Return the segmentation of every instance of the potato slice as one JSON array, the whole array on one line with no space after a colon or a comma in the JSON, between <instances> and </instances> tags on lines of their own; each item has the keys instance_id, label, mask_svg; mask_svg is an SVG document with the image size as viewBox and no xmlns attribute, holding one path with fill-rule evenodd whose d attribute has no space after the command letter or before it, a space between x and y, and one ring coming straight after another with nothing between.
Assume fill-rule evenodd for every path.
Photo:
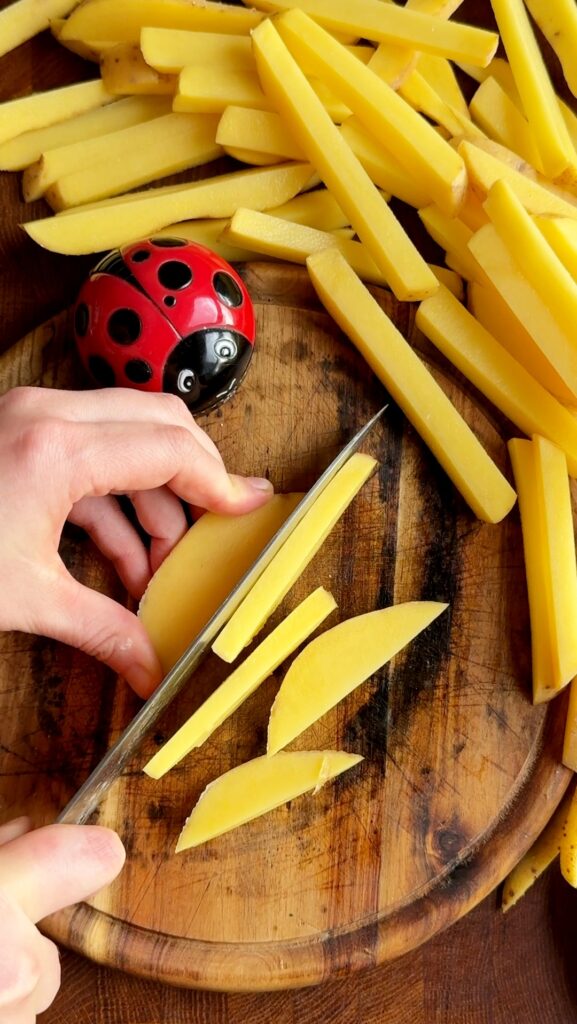
<instances>
[{"instance_id":1,"label":"potato slice","mask_svg":"<svg viewBox=\"0 0 577 1024\"><path fill-rule=\"evenodd\" d=\"M199 216L230 217L238 207L243 205L255 208L267 208L277 206L291 198L303 188L310 179L311 169L308 164L292 163L266 168L234 172L166 190L162 187L120 198L117 202L106 200L86 208L81 207L53 217L30 222L23 225L28 234L39 244L50 250L73 255L100 251L122 245L152 233L181 218Z\"/></svg>"},{"instance_id":2,"label":"potato slice","mask_svg":"<svg viewBox=\"0 0 577 1024\"><path fill-rule=\"evenodd\" d=\"M433 240L438 244L450 255L456 257L460 272L466 280L484 284L488 283L488 278L477 261L468 248L468 244L474 232L457 217L449 217L434 205L430 205L419 211L419 217Z\"/></svg>"},{"instance_id":3,"label":"potato slice","mask_svg":"<svg viewBox=\"0 0 577 1024\"><path fill-rule=\"evenodd\" d=\"M325 188L320 188L313 191L303 193L283 204L268 211L273 215L323 230L330 231L348 226L350 222L332 194Z\"/></svg>"},{"instance_id":4,"label":"potato slice","mask_svg":"<svg viewBox=\"0 0 577 1024\"><path fill-rule=\"evenodd\" d=\"M468 171L470 185L481 198L485 199L491 187L498 181L502 179L508 182L529 213L540 215L552 215L577 219L577 199L545 183L544 179L537 179L537 173L526 164L524 170L534 171L532 176L508 164L483 148L477 141L462 140L458 146L458 151L462 155Z\"/></svg>"},{"instance_id":5,"label":"potato slice","mask_svg":"<svg viewBox=\"0 0 577 1024\"><path fill-rule=\"evenodd\" d=\"M223 68L219 66L207 67L201 64L184 67L178 78L178 86L172 108L177 111L212 112L222 113L227 106L234 105L243 107L269 110L272 104L263 92L256 71Z\"/></svg>"},{"instance_id":6,"label":"potato slice","mask_svg":"<svg viewBox=\"0 0 577 1024\"><path fill-rule=\"evenodd\" d=\"M577 772L577 679L573 679L570 685L569 699L564 734L562 760L563 764L574 772Z\"/></svg>"},{"instance_id":7,"label":"potato slice","mask_svg":"<svg viewBox=\"0 0 577 1024\"><path fill-rule=\"evenodd\" d=\"M160 27L211 32L248 34L262 19L262 13L214 0L197 3L192 0L92 0L81 5L68 18L61 32L62 41L84 39L114 40L120 42L138 42L142 27Z\"/></svg>"},{"instance_id":8,"label":"potato slice","mask_svg":"<svg viewBox=\"0 0 577 1024\"><path fill-rule=\"evenodd\" d=\"M572 795L572 787L564 797L552 818L524 856L506 878L503 884L501 908L504 912L508 911L528 890L540 876L559 855L561 846L561 838L566 825L568 812Z\"/></svg>"},{"instance_id":9,"label":"potato slice","mask_svg":"<svg viewBox=\"0 0 577 1024\"><path fill-rule=\"evenodd\" d=\"M375 185L417 209L429 203L429 193L422 183L414 178L363 126L356 116L350 116L340 127L341 134Z\"/></svg>"},{"instance_id":10,"label":"potato slice","mask_svg":"<svg viewBox=\"0 0 577 1024\"><path fill-rule=\"evenodd\" d=\"M230 104L223 112L220 118L216 134L216 141L224 147L237 147L241 146L286 159L304 160L303 151L295 141L280 115L275 111L243 107Z\"/></svg>"},{"instance_id":11,"label":"potato slice","mask_svg":"<svg viewBox=\"0 0 577 1024\"><path fill-rule=\"evenodd\" d=\"M566 82L573 95L577 97L577 71L575 63L575 57L577 53L577 9L571 0L526 0L526 4L533 18L555 52L561 64Z\"/></svg>"},{"instance_id":12,"label":"potato slice","mask_svg":"<svg viewBox=\"0 0 577 1024\"><path fill-rule=\"evenodd\" d=\"M560 850L560 866L562 875L571 886L577 888L577 789L573 794L569 806L565 823L561 833Z\"/></svg>"},{"instance_id":13,"label":"potato slice","mask_svg":"<svg viewBox=\"0 0 577 1024\"><path fill-rule=\"evenodd\" d=\"M577 156L559 108L554 90L538 44L522 0L491 0L493 10L521 100L538 148L545 174L556 179L570 167L577 171Z\"/></svg>"},{"instance_id":14,"label":"potato slice","mask_svg":"<svg viewBox=\"0 0 577 1024\"><path fill-rule=\"evenodd\" d=\"M121 42L106 50L101 57L100 68L103 84L110 93L117 95L174 95L177 87L177 76L161 74L145 62L138 44Z\"/></svg>"},{"instance_id":15,"label":"potato slice","mask_svg":"<svg viewBox=\"0 0 577 1024\"><path fill-rule=\"evenodd\" d=\"M418 59L418 70L421 75L449 107L466 118L470 117L468 105L454 71L452 63L447 59L420 52Z\"/></svg>"},{"instance_id":16,"label":"potato slice","mask_svg":"<svg viewBox=\"0 0 577 1024\"><path fill-rule=\"evenodd\" d=\"M141 600L138 614L149 635L165 672L169 670L203 628L301 499L302 493L275 495L263 506L249 513L236 517L207 512L193 525L154 573Z\"/></svg>"},{"instance_id":17,"label":"potato slice","mask_svg":"<svg viewBox=\"0 0 577 1024\"><path fill-rule=\"evenodd\" d=\"M566 218L539 216L534 219L539 229L551 247L576 282L577 280L577 222Z\"/></svg>"},{"instance_id":18,"label":"potato slice","mask_svg":"<svg viewBox=\"0 0 577 1024\"><path fill-rule=\"evenodd\" d=\"M406 78L416 67L418 59L418 53L411 48L387 43L380 43L377 47L373 56L369 62L370 69L392 88L397 90Z\"/></svg>"},{"instance_id":19,"label":"potato slice","mask_svg":"<svg viewBox=\"0 0 577 1024\"><path fill-rule=\"evenodd\" d=\"M164 28L144 27L140 35L140 46L143 57L147 64L161 72L171 74L179 74L184 67L190 65L215 65L228 70L254 70L254 59L249 36L219 32L190 31Z\"/></svg>"},{"instance_id":20,"label":"potato slice","mask_svg":"<svg viewBox=\"0 0 577 1024\"><path fill-rule=\"evenodd\" d=\"M221 256L229 262L233 263L261 259L261 255L252 250L235 246L222 239L222 233L230 222L230 218L199 218L194 220L181 221L168 225L154 234L159 237L173 237L186 239L206 246Z\"/></svg>"},{"instance_id":21,"label":"potato slice","mask_svg":"<svg viewBox=\"0 0 577 1024\"><path fill-rule=\"evenodd\" d=\"M0 145L0 170L21 170L38 161L42 154L50 150L86 141L169 113L171 109L171 100L163 97L127 97L47 127L28 131Z\"/></svg>"},{"instance_id":22,"label":"potato slice","mask_svg":"<svg viewBox=\"0 0 577 1024\"><path fill-rule=\"evenodd\" d=\"M500 84L494 77L488 76L475 93L470 102L470 113L474 120L489 136L516 153L538 170L543 171L540 153L528 122L517 106Z\"/></svg>"},{"instance_id":23,"label":"potato slice","mask_svg":"<svg viewBox=\"0 0 577 1024\"><path fill-rule=\"evenodd\" d=\"M408 300L432 293L437 287L436 279L331 120L270 21L265 21L252 33L257 65L263 87L285 119L294 138L307 154L344 211L398 298ZM350 58L355 66L367 70L358 60Z\"/></svg>"},{"instance_id":24,"label":"potato slice","mask_svg":"<svg viewBox=\"0 0 577 1024\"><path fill-rule=\"evenodd\" d=\"M79 0L46 0L40 5L37 0L17 0L0 11L0 57L29 39L48 28L52 20L66 15L78 4Z\"/></svg>"},{"instance_id":25,"label":"potato slice","mask_svg":"<svg viewBox=\"0 0 577 1024\"><path fill-rule=\"evenodd\" d=\"M574 397L577 398L577 352L572 341L572 331L568 332L547 299L543 297L526 277L516 259L519 255L506 245L502 236L490 223L473 235L469 242L469 248L495 288L528 332L546 360Z\"/></svg>"},{"instance_id":26,"label":"potato slice","mask_svg":"<svg viewBox=\"0 0 577 1024\"><path fill-rule=\"evenodd\" d=\"M212 644L212 650L225 661L232 662L260 630L270 616L278 606L327 538L337 522L377 465L376 460L365 454L356 452L328 483L268 565Z\"/></svg>"},{"instance_id":27,"label":"potato slice","mask_svg":"<svg viewBox=\"0 0 577 1024\"><path fill-rule=\"evenodd\" d=\"M53 209L60 210L121 193L186 169L206 164L222 155L223 149L214 141L219 116L207 114L170 114L75 147L77 156L82 148L82 163L66 172L66 155L59 151L58 158L61 175L54 168L54 154L48 154L40 162L40 176L54 180L47 188L45 195Z\"/></svg>"},{"instance_id":28,"label":"potato slice","mask_svg":"<svg viewBox=\"0 0 577 1024\"><path fill-rule=\"evenodd\" d=\"M398 93L409 103L411 107L446 129L452 137L461 134L462 124L458 116L420 72L417 67L407 76L398 88Z\"/></svg>"},{"instance_id":29,"label":"potato slice","mask_svg":"<svg viewBox=\"0 0 577 1024\"><path fill-rule=\"evenodd\" d=\"M105 88L100 80L93 80L37 93L0 103L0 144L23 133L48 126L113 102L114 98Z\"/></svg>"},{"instance_id":30,"label":"potato slice","mask_svg":"<svg viewBox=\"0 0 577 1024\"><path fill-rule=\"evenodd\" d=\"M517 362L461 304L442 286L434 297L421 303L416 314L416 325L464 375L505 415L525 434L540 433L566 451L571 475L577 476L577 419L532 376L522 363Z\"/></svg>"},{"instance_id":31,"label":"potato slice","mask_svg":"<svg viewBox=\"0 0 577 1024\"><path fill-rule=\"evenodd\" d=\"M302 733L389 661L449 606L438 602L408 602L354 617L339 623L310 642L291 664L284 678L271 709L268 728L267 754L274 755Z\"/></svg>"},{"instance_id":32,"label":"potato slice","mask_svg":"<svg viewBox=\"0 0 577 1024\"><path fill-rule=\"evenodd\" d=\"M456 213L464 197L466 185L466 175L462 159L455 150L436 133L432 126L406 103L388 85L375 75L370 66L365 66L351 57L347 50L301 11L293 10L279 16L275 23L282 37L297 61L313 68L315 74L325 79L386 150L392 150L395 158L448 214Z\"/></svg>"},{"instance_id":33,"label":"potato slice","mask_svg":"<svg viewBox=\"0 0 577 1024\"><path fill-rule=\"evenodd\" d=\"M497 522L505 516L515 502L515 493L423 363L336 249L327 249L307 259L307 265L312 282L325 307L359 350L443 467L477 516L491 522Z\"/></svg>"},{"instance_id":34,"label":"potato slice","mask_svg":"<svg viewBox=\"0 0 577 1024\"><path fill-rule=\"evenodd\" d=\"M313 751L281 752L273 757L262 756L235 767L209 784L200 796L179 837L176 848L177 853L208 841L275 809L310 791L315 793L328 781L362 761L362 755L327 750Z\"/></svg>"},{"instance_id":35,"label":"potato slice","mask_svg":"<svg viewBox=\"0 0 577 1024\"><path fill-rule=\"evenodd\" d=\"M159 779L192 750L201 746L216 730L311 634L337 606L332 595L320 586L292 611L280 623L244 661L202 704L148 762L143 769L151 778Z\"/></svg>"}]
</instances>

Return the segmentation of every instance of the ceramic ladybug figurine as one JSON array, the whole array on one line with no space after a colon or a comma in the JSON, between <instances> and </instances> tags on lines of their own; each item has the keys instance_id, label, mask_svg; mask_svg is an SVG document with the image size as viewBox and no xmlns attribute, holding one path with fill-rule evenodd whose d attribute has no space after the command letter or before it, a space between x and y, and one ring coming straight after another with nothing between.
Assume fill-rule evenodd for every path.
<instances>
[{"instance_id":1,"label":"ceramic ladybug figurine","mask_svg":"<svg viewBox=\"0 0 577 1024\"><path fill-rule=\"evenodd\" d=\"M194 413L213 408L232 395L246 372L253 352L255 324L252 302L242 279L226 261L204 246L175 238L159 237L133 243L110 253L93 269L80 292L74 312L74 334L80 356L93 382L99 386L130 387L148 391L164 391L177 393Z\"/></svg>"}]
</instances>

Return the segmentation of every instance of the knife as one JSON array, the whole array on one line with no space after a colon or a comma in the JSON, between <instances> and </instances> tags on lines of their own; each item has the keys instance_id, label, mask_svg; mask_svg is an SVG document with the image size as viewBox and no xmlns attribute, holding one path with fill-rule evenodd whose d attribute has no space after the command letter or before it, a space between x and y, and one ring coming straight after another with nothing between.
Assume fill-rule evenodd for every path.
<instances>
[{"instance_id":1,"label":"knife","mask_svg":"<svg viewBox=\"0 0 577 1024\"><path fill-rule=\"evenodd\" d=\"M355 435L337 455L296 507L198 635L192 642L124 731L114 746L110 749L56 819L58 823L84 823L99 804L108 790L120 776L125 766L139 748L142 742L161 714L180 691L198 665L217 634L232 615L277 552L330 481L360 446L385 411L385 405Z\"/></svg>"}]
</instances>

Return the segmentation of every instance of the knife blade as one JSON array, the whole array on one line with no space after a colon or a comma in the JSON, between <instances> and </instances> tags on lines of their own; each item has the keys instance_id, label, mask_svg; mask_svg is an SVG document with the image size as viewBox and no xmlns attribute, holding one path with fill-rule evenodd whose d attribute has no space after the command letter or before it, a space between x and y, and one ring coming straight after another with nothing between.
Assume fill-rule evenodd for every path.
<instances>
[{"instance_id":1,"label":"knife blade","mask_svg":"<svg viewBox=\"0 0 577 1024\"><path fill-rule=\"evenodd\" d=\"M180 691L200 662L217 634L238 607L250 589L323 490L363 442L385 411L385 405L360 429L337 455L306 494L213 615L206 625L170 670L151 696L145 703L56 819L58 823L84 823L96 808L108 790L119 777L128 762L138 750L145 737L163 712Z\"/></svg>"}]
</instances>

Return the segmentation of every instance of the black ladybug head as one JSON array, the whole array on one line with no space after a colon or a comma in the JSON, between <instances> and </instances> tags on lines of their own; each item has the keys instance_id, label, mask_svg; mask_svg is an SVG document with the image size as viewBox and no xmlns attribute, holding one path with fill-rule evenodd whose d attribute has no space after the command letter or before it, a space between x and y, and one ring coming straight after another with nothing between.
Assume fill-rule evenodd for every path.
<instances>
[{"instance_id":1,"label":"black ladybug head","mask_svg":"<svg viewBox=\"0 0 577 1024\"><path fill-rule=\"evenodd\" d=\"M229 328L219 327L198 330L182 339L170 353L165 366L163 380L163 390L176 393L196 412L206 411L220 404L233 394L247 370L252 354L253 346L241 333Z\"/></svg>"}]
</instances>

